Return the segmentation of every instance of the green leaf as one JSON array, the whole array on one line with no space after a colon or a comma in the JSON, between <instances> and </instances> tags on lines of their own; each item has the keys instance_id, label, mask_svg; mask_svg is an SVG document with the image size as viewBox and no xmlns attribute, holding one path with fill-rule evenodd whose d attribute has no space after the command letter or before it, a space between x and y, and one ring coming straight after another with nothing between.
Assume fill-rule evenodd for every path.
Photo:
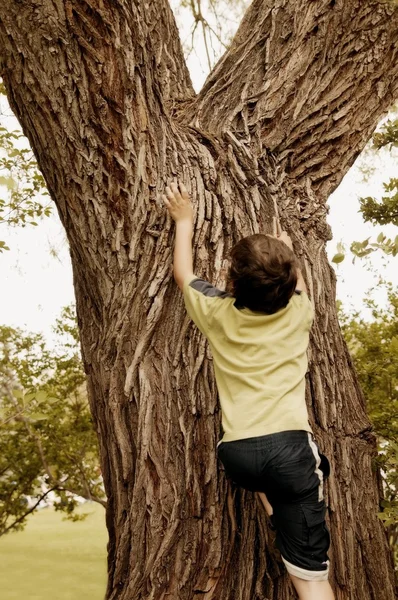
<instances>
[{"instance_id":1,"label":"green leaf","mask_svg":"<svg viewBox=\"0 0 398 600\"><path fill-rule=\"evenodd\" d=\"M377 242L382 243L384 241L385 237L385 236L382 231L377 237Z\"/></svg>"},{"instance_id":2,"label":"green leaf","mask_svg":"<svg viewBox=\"0 0 398 600\"><path fill-rule=\"evenodd\" d=\"M29 414L29 418L33 421L43 420L47 420L49 417L50 416L42 412L35 412Z\"/></svg>"},{"instance_id":3,"label":"green leaf","mask_svg":"<svg viewBox=\"0 0 398 600\"><path fill-rule=\"evenodd\" d=\"M345 260L345 255L341 253L337 253L332 259L332 263L333 262L337 264L340 263Z\"/></svg>"},{"instance_id":4,"label":"green leaf","mask_svg":"<svg viewBox=\"0 0 398 600\"><path fill-rule=\"evenodd\" d=\"M49 404L53 404L60 401L59 400L59 399L55 397L48 397L47 399L47 403Z\"/></svg>"},{"instance_id":5,"label":"green leaf","mask_svg":"<svg viewBox=\"0 0 398 600\"><path fill-rule=\"evenodd\" d=\"M41 390L36 393L36 399L39 404L46 402L47 398L47 394L46 392Z\"/></svg>"},{"instance_id":6,"label":"green leaf","mask_svg":"<svg viewBox=\"0 0 398 600\"><path fill-rule=\"evenodd\" d=\"M343 243L342 242L338 242L337 245L337 252L343 254L345 253L345 247Z\"/></svg>"},{"instance_id":7,"label":"green leaf","mask_svg":"<svg viewBox=\"0 0 398 600\"><path fill-rule=\"evenodd\" d=\"M0 252L4 250L10 250L10 248L6 245L4 241L0 241ZM0 221L1 223L1 218Z\"/></svg>"},{"instance_id":8,"label":"green leaf","mask_svg":"<svg viewBox=\"0 0 398 600\"><path fill-rule=\"evenodd\" d=\"M5 421L8 416L9 412L7 408L1 408L0 406L0 421Z\"/></svg>"},{"instance_id":9,"label":"green leaf","mask_svg":"<svg viewBox=\"0 0 398 600\"><path fill-rule=\"evenodd\" d=\"M0 176L0 185L4 185L10 190L14 190L17 188L17 184L15 180L11 177Z\"/></svg>"}]
</instances>

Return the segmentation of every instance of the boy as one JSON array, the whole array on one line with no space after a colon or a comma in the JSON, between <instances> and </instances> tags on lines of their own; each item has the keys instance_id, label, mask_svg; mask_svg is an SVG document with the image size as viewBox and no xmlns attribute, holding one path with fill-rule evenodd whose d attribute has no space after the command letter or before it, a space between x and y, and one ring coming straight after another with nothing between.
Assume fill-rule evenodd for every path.
<instances>
[{"instance_id":1,"label":"boy","mask_svg":"<svg viewBox=\"0 0 398 600\"><path fill-rule=\"evenodd\" d=\"M308 364L306 355L313 312L304 281L296 262L289 236L276 225L274 235L257 234L241 239L231 251L231 262L226 293L194 275L192 259L193 209L186 188L181 184L168 186L162 200L176 224L174 259L174 277L183 294L187 312L209 342L213 357L214 367L221 408L224 435L218 446L218 455L224 466L227 475L243 488L258 492L276 530L276 544L299 596L300 600L333 600L334 596L328 580L329 563L327 553L331 539L325 523L326 508L323 496L323 482L330 472L327 458L320 454L309 424L305 398L305 376Z\"/></svg>"}]
</instances>

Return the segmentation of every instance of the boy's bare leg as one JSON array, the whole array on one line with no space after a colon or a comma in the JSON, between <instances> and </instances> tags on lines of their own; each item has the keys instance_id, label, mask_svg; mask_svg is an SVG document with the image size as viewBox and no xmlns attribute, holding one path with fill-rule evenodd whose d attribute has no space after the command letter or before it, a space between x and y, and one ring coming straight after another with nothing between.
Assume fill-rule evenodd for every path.
<instances>
[{"instance_id":1,"label":"boy's bare leg","mask_svg":"<svg viewBox=\"0 0 398 600\"><path fill-rule=\"evenodd\" d=\"M300 600L336 600L329 582L327 581L319 581L317 582L304 580L290 574L289 575L298 594ZM265 493L261 492L256 492L258 495L269 517L273 514L273 509L267 498Z\"/></svg>"},{"instance_id":2,"label":"boy's bare leg","mask_svg":"<svg viewBox=\"0 0 398 600\"><path fill-rule=\"evenodd\" d=\"M334 595L331 587L329 581L310 581L304 580L290 574L289 574L295 588L298 594L300 600L334 600Z\"/></svg>"},{"instance_id":3,"label":"boy's bare leg","mask_svg":"<svg viewBox=\"0 0 398 600\"><path fill-rule=\"evenodd\" d=\"M261 492L256 492L260 498L261 501L269 517L270 516L273 514L273 509L267 498L265 493Z\"/></svg>"}]
</instances>

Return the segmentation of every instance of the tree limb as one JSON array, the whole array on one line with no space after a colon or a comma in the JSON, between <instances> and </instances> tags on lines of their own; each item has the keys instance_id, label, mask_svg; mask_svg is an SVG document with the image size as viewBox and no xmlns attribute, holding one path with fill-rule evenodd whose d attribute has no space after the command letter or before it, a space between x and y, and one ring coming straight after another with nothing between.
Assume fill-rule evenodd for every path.
<instances>
[{"instance_id":1,"label":"tree limb","mask_svg":"<svg viewBox=\"0 0 398 600\"><path fill-rule=\"evenodd\" d=\"M222 136L231 130L260 155L268 150L273 152L291 178L302 184L310 184L323 201L332 192L367 141L380 118L398 96L398 5L377 0L338 0L332 3L328 0L255 0L248 10L230 48L216 66L195 101L186 110L184 118L194 126Z\"/></svg>"},{"instance_id":2,"label":"tree limb","mask_svg":"<svg viewBox=\"0 0 398 600\"><path fill-rule=\"evenodd\" d=\"M106 508L107 502L94 494L92 494L86 477L79 464L76 465L78 468L83 478L83 489L78 490L73 487L65 485L69 477L64 480L57 479L52 473L46 457L42 443L40 438L31 426L28 418L24 416L20 416L16 419L24 423L24 424L29 436L31 437L36 445L44 470L49 480L54 486L52 489L57 489L61 491L68 491L76 496L80 496L88 500L94 501ZM17 400L13 396L12 391L8 388L7 392L11 401L13 402L15 406L18 406Z\"/></svg>"},{"instance_id":3,"label":"tree limb","mask_svg":"<svg viewBox=\"0 0 398 600\"><path fill-rule=\"evenodd\" d=\"M116 261L114 253L120 229L128 239L131 235L131 218L142 183L155 187L156 181L147 181L144 149L150 147L157 154L164 152L163 130L174 104L195 95L184 59L175 19L167 1L122 0L118 2L91 0L34 1L26 3L5 0L0 3L0 74L3 78L10 104L30 142L52 198L56 204L70 243L79 255L77 262L86 261L85 281L87 285L86 294L92 297L94 313L100 318L100 279L104 285L109 285L109 279L86 241L96 235L103 238L109 264ZM86 215L96 215L89 225Z\"/></svg>"},{"instance_id":4,"label":"tree limb","mask_svg":"<svg viewBox=\"0 0 398 600\"><path fill-rule=\"evenodd\" d=\"M60 491L63 491L68 492L76 496L79 496L88 500L95 502L99 504L105 508L107 507L107 503L106 500L104 500L95 495L90 492L88 496L84 492L77 490L74 488L66 485L66 486L61 483L60 487L56 488Z\"/></svg>"},{"instance_id":5,"label":"tree limb","mask_svg":"<svg viewBox=\"0 0 398 600\"><path fill-rule=\"evenodd\" d=\"M33 512L44 498L52 491L56 490L58 486L56 486L47 490L37 501L31 508L17 519L10 525L0 532L0 536L5 534L12 529L19 523L23 521L27 516Z\"/></svg>"}]
</instances>

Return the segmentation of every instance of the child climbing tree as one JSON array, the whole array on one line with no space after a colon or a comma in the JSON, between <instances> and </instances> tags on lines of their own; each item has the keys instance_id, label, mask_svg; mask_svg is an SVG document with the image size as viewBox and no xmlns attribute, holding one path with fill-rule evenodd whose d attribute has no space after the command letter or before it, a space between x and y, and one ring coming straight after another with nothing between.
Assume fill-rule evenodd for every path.
<instances>
[{"instance_id":1,"label":"child climbing tree","mask_svg":"<svg viewBox=\"0 0 398 600\"><path fill-rule=\"evenodd\" d=\"M385 534L378 518L379 480L371 465L376 447L360 389L338 326L335 303L335 280L323 247L331 235L326 222L326 202L398 94L398 8L393 2L370 0L253 0L230 47L196 96L186 67L176 25L167 0L143 1L74 0L18 2L5 0L0 4L0 69L11 105L29 139L70 243L79 327L91 409L100 444L102 473L107 494L108 560L107 600L193 599L197 594L206 600L290 599L292 591L256 497L230 487L217 465L215 448L219 435L219 413L212 366L203 337L185 315L181 297L172 276L172 245L174 229L158 199L166 183L177 175L186 182L194 204L194 272L223 287L229 250L241 237L266 230L276 212L292 238L316 311L310 346L307 400L313 431L331 462L333 475L329 483L329 523L333 540L331 580L338 600L393 600L394 592L393 568Z\"/></svg>"}]
</instances>

